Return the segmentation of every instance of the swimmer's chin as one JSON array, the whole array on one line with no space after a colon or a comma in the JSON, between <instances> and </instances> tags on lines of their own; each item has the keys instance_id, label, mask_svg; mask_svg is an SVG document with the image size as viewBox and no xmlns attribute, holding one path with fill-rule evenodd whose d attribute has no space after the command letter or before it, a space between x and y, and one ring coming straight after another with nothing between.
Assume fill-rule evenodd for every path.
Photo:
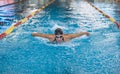
<instances>
[{"instance_id":1,"label":"swimmer's chin","mask_svg":"<svg viewBox=\"0 0 120 74\"><path fill-rule=\"evenodd\" d=\"M46 43L53 44L60 44L69 43L70 41L58 42L49 41Z\"/></svg>"}]
</instances>

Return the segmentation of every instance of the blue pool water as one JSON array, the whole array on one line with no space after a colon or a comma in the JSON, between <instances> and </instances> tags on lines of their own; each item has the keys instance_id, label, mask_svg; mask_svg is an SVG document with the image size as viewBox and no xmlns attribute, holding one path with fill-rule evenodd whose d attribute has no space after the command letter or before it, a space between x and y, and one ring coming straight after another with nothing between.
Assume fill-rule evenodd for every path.
<instances>
[{"instance_id":1,"label":"blue pool water","mask_svg":"<svg viewBox=\"0 0 120 74\"><path fill-rule=\"evenodd\" d=\"M0 74L120 74L120 31L116 26L115 24L111 22L88 4L87 2L83 1L75 0L77 1L71 0L71 2L63 2L63 0L58 0L60 1L56 1L52 4L36 15L31 19L29 20L24 24L15 29L12 33L5 38L1 40L0 41ZM58 27L62 28L65 34L70 33L75 33L87 31L91 33L89 37L85 36L79 37L68 42L67 42L60 44L50 44L48 40L43 38L38 37L34 37L30 34L33 32L36 32L48 34L53 34L55 29ZM112 7L109 9L104 10L105 8L100 5L104 5L100 3L101 4L93 3L97 6L107 12L107 11L111 12L111 16L115 17L116 16L116 20L120 20L119 14L117 17L118 13L112 12ZM109 6L114 4L112 4L107 3L103 6Z\"/></svg>"}]
</instances>

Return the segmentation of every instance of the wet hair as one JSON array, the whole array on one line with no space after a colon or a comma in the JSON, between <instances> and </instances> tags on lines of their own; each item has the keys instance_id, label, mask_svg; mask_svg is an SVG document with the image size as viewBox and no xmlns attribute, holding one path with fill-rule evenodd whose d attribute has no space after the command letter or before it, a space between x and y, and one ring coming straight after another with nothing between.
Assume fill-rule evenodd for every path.
<instances>
[{"instance_id":1,"label":"wet hair","mask_svg":"<svg viewBox=\"0 0 120 74\"><path fill-rule=\"evenodd\" d=\"M63 32L61 28L57 28L55 31L55 35L63 34Z\"/></svg>"}]
</instances>

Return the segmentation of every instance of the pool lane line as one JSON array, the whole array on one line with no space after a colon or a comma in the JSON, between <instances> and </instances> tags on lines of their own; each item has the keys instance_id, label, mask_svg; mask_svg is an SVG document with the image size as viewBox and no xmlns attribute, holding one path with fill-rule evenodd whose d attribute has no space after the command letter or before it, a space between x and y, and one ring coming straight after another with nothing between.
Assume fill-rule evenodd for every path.
<instances>
[{"instance_id":1,"label":"pool lane line","mask_svg":"<svg viewBox=\"0 0 120 74\"><path fill-rule=\"evenodd\" d=\"M6 31L1 34L0 35L0 39L2 39L11 33L15 28L24 23L36 14L38 13L46 7L55 1L56 0L53 0L44 5L40 8L35 11L34 11L29 15L17 22L11 25Z\"/></svg>"},{"instance_id":2,"label":"pool lane line","mask_svg":"<svg viewBox=\"0 0 120 74\"><path fill-rule=\"evenodd\" d=\"M120 30L120 23L118 23L115 19L104 12L95 6L91 3L89 1L85 0L86 1L94 8L98 11L104 16L108 18L111 22L115 23Z\"/></svg>"}]
</instances>

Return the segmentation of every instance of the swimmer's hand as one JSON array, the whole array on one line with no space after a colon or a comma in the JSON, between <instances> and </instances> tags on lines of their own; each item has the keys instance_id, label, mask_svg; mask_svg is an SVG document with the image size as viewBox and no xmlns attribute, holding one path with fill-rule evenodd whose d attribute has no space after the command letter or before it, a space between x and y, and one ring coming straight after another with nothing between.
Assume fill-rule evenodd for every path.
<instances>
[{"instance_id":1,"label":"swimmer's hand","mask_svg":"<svg viewBox=\"0 0 120 74\"><path fill-rule=\"evenodd\" d=\"M36 34L33 32L32 35L33 36Z\"/></svg>"},{"instance_id":2,"label":"swimmer's hand","mask_svg":"<svg viewBox=\"0 0 120 74\"><path fill-rule=\"evenodd\" d=\"M33 36L37 36L38 33L37 32L33 32L32 35Z\"/></svg>"}]
</instances>

